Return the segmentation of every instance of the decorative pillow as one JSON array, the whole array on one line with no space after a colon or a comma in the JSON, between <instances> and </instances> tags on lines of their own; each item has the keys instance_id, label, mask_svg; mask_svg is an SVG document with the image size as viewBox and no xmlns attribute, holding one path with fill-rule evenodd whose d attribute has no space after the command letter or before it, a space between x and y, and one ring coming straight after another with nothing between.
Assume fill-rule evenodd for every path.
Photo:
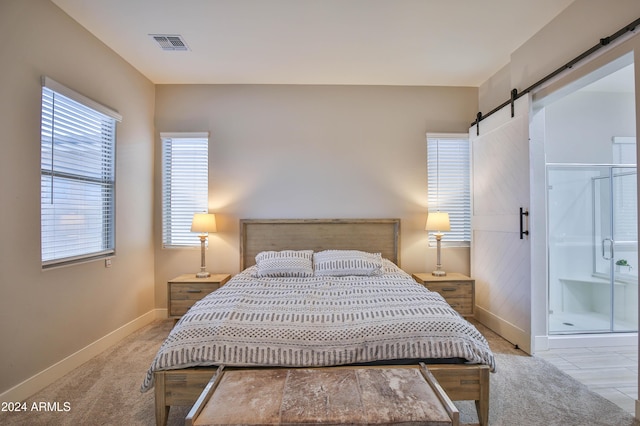
<instances>
[{"instance_id":1,"label":"decorative pillow","mask_svg":"<svg viewBox=\"0 0 640 426\"><path fill-rule=\"evenodd\" d=\"M259 253L256 257L256 271L254 275L257 277L309 277L313 276L313 265L312 260L313 254L313 250L302 250L298 251L292 250L285 250L281 251L264 251Z\"/></svg>"},{"instance_id":2,"label":"decorative pillow","mask_svg":"<svg viewBox=\"0 0 640 426\"><path fill-rule=\"evenodd\" d=\"M350 275L365 276L375 276L383 274L383 265L381 253L370 253L354 250L326 250L313 254L313 262L314 274L317 276L346 276Z\"/></svg>"}]
</instances>

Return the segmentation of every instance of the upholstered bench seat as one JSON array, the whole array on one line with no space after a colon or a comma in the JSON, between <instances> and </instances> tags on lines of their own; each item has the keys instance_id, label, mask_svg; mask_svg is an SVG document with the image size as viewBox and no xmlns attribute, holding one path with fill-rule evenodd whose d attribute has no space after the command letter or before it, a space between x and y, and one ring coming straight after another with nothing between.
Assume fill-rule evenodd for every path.
<instances>
[{"instance_id":1,"label":"upholstered bench seat","mask_svg":"<svg viewBox=\"0 0 640 426\"><path fill-rule=\"evenodd\" d=\"M320 368L218 369L187 417L186 425L272 425L276 424L299 425L359 424L384 425L398 424L431 426L458 425L459 417L458 411L426 367L422 365L403 367L342 367Z\"/></svg>"}]
</instances>

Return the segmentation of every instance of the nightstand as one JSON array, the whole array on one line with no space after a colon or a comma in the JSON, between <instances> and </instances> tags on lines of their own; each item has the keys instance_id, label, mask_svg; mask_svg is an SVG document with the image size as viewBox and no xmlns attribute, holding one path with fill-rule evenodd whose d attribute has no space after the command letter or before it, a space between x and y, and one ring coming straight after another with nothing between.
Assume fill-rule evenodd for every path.
<instances>
[{"instance_id":1,"label":"nightstand","mask_svg":"<svg viewBox=\"0 0 640 426\"><path fill-rule=\"evenodd\" d=\"M226 283L230 278L231 274L212 274L206 278L196 278L195 274L184 274L168 281L168 318L173 318L177 319L187 312L190 307L210 293L216 290Z\"/></svg>"},{"instance_id":2,"label":"nightstand","mask_svg":"<svg viewBox=\"0 0 640 426\"><path fill-rule=\"evenodd\" d=\"M459 313L463 316L473 316L475 304L475 280L462 274L456 273L447 273L447 275L442 277L434 276L430 273L415 273L411 275L417 282L423 285L430 290L437 292L442 295L449 304Z\"/></svg>"}]
</instances>

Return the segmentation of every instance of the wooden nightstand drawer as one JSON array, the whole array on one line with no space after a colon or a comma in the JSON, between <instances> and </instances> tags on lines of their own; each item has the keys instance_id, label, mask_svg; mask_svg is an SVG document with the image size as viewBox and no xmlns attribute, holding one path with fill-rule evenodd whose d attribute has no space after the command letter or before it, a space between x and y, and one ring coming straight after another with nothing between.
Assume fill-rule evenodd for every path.
<instances>
[{"instance_id":1,"label":"wooden nightstand drawer","mask_svg":"<svg viewBox=\"0 0 640 426\"><path fill-rule=\"evenodd\" d=\"M171 302L169 316L181 316L195 303L210 293L218 289L220 285L216 283L169 283L170 291L170 298Z\"/></svg>"},{"instance_id":2,"label":"wooden nightstand drawer","mask_svg":"<svg viewBox=\"0 0 640 426\"><path fill-rule=\"evenodd\" d=\"M447 298L471 298L473 291L473 286L471 282L457 281L445 282L447 283L439 282L430 282L423 284L431 290L440 293L443 297Z\"/></svg>"},{"instance_id":3,"label":"wooden nightstand drawer","mask_svg":"<svg viewBox=\"0 0 640 426\"><path fill-rule=\"evenodd\" d=\"M463 316L471 316L474 314L473 307L469 298L448 298L443 295L450 306Z\"/></svg>"},{"instance_id":4,"label":"wooden nightstand drawer","mask_svg":"<svg viewBox=\"0 0 640 426\"><path fill-rule=\"evenodd\" d=\"M171 297L172 301L179 300L200 300L203 293L207 294L218 289L221 286L217 283L181 283L178 285L174 285L177 283L169 283L171 290Z\"/></svg>"},{"instance_id":5,"label":"wooden nightstand drawer","mask_svg":"<svg viewBox=\"0 0 640 426\"><path fill-rule=\"evenodd\" d=\"M230 274L213 274L207 278L196 278L194 274L185 274L168 281L168 318L178 318L186 313L195 303L203 298L210 293L216 290L226 283L230 278Z\"/></svg>"},{"instance_id":6,"label":"wooden nightstand drawer","mask_svg":"<svg viewBox=\"0 0 640 426\"><path fill-rule=\"evenodd\" d=\"M436 276L426 273L416 273L412 276L417 282L423 285L430 290L438 293L443 296L450 306L463 316L473 316L475 304L475 280L458 273L450 273L445 276Z\"/></svg>"}]
</instances>

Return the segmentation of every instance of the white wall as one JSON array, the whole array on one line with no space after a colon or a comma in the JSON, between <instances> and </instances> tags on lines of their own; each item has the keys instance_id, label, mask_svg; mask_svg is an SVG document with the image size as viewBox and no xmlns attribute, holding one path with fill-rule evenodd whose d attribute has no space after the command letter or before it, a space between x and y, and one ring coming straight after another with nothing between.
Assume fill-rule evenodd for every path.
<instances>
[{"instance_id":1,"label":"white wall","mask_svg":"<svg viewBox=\"0 0 640 426\"><path fill-rule=\"evenodd\" d=\"M0 125L2 129L0 167L0 343L0 395L104 336L154 309L152 208L153 204L153 129L154 85L70 18L48 0L3 0L0 4L0 59L3 68L0 83ZM124 117L117 129L116 255L111 269L106 269L101 261L44 271L40 267L40 135L41 86L40 77L46 75L93 99L118 110ZM19 392L13 396L25 396Z\"/></svg>"},{"instance_id":2,"label":"white wall","mask_svg":"<svg viewBox=\"0 0 640 426\"><path fill-rule=\"evenodd\" d=\"M635 102L634 93L608 93L587 91L578 92L560 99L546 107L545 150L547 163L556 163L607 164L613 163L612 136L635 136Z\"/></svg>"},{"instance_id":3,"label":"white wall","mask_svg":"<svg viewBox=\"0 0 640 426\"><path fill-rule=\"evenodd\" d=\"M477 89L433 87L309 86L159 85L156 94L156 126L158 132L210 131L210 184L209 207L218 217L218 233L212 236L207 256L208 270L236 273L239 267L239 218L401 218L401 264L408 272L431 271L435 266L435 249L427 249L427 235L424 229L427 207L426 132L466 132L477 108ZM162 249L160 237L160 167L156 166L156 304L165 306L167 280L178 274L198 271L199 253L193 250ZM469 273L469 250L446 248L443 253L443 265L446 270ZM160 165L160 156L157 152L155 164Z\"/></svg>"}]
</instances>

